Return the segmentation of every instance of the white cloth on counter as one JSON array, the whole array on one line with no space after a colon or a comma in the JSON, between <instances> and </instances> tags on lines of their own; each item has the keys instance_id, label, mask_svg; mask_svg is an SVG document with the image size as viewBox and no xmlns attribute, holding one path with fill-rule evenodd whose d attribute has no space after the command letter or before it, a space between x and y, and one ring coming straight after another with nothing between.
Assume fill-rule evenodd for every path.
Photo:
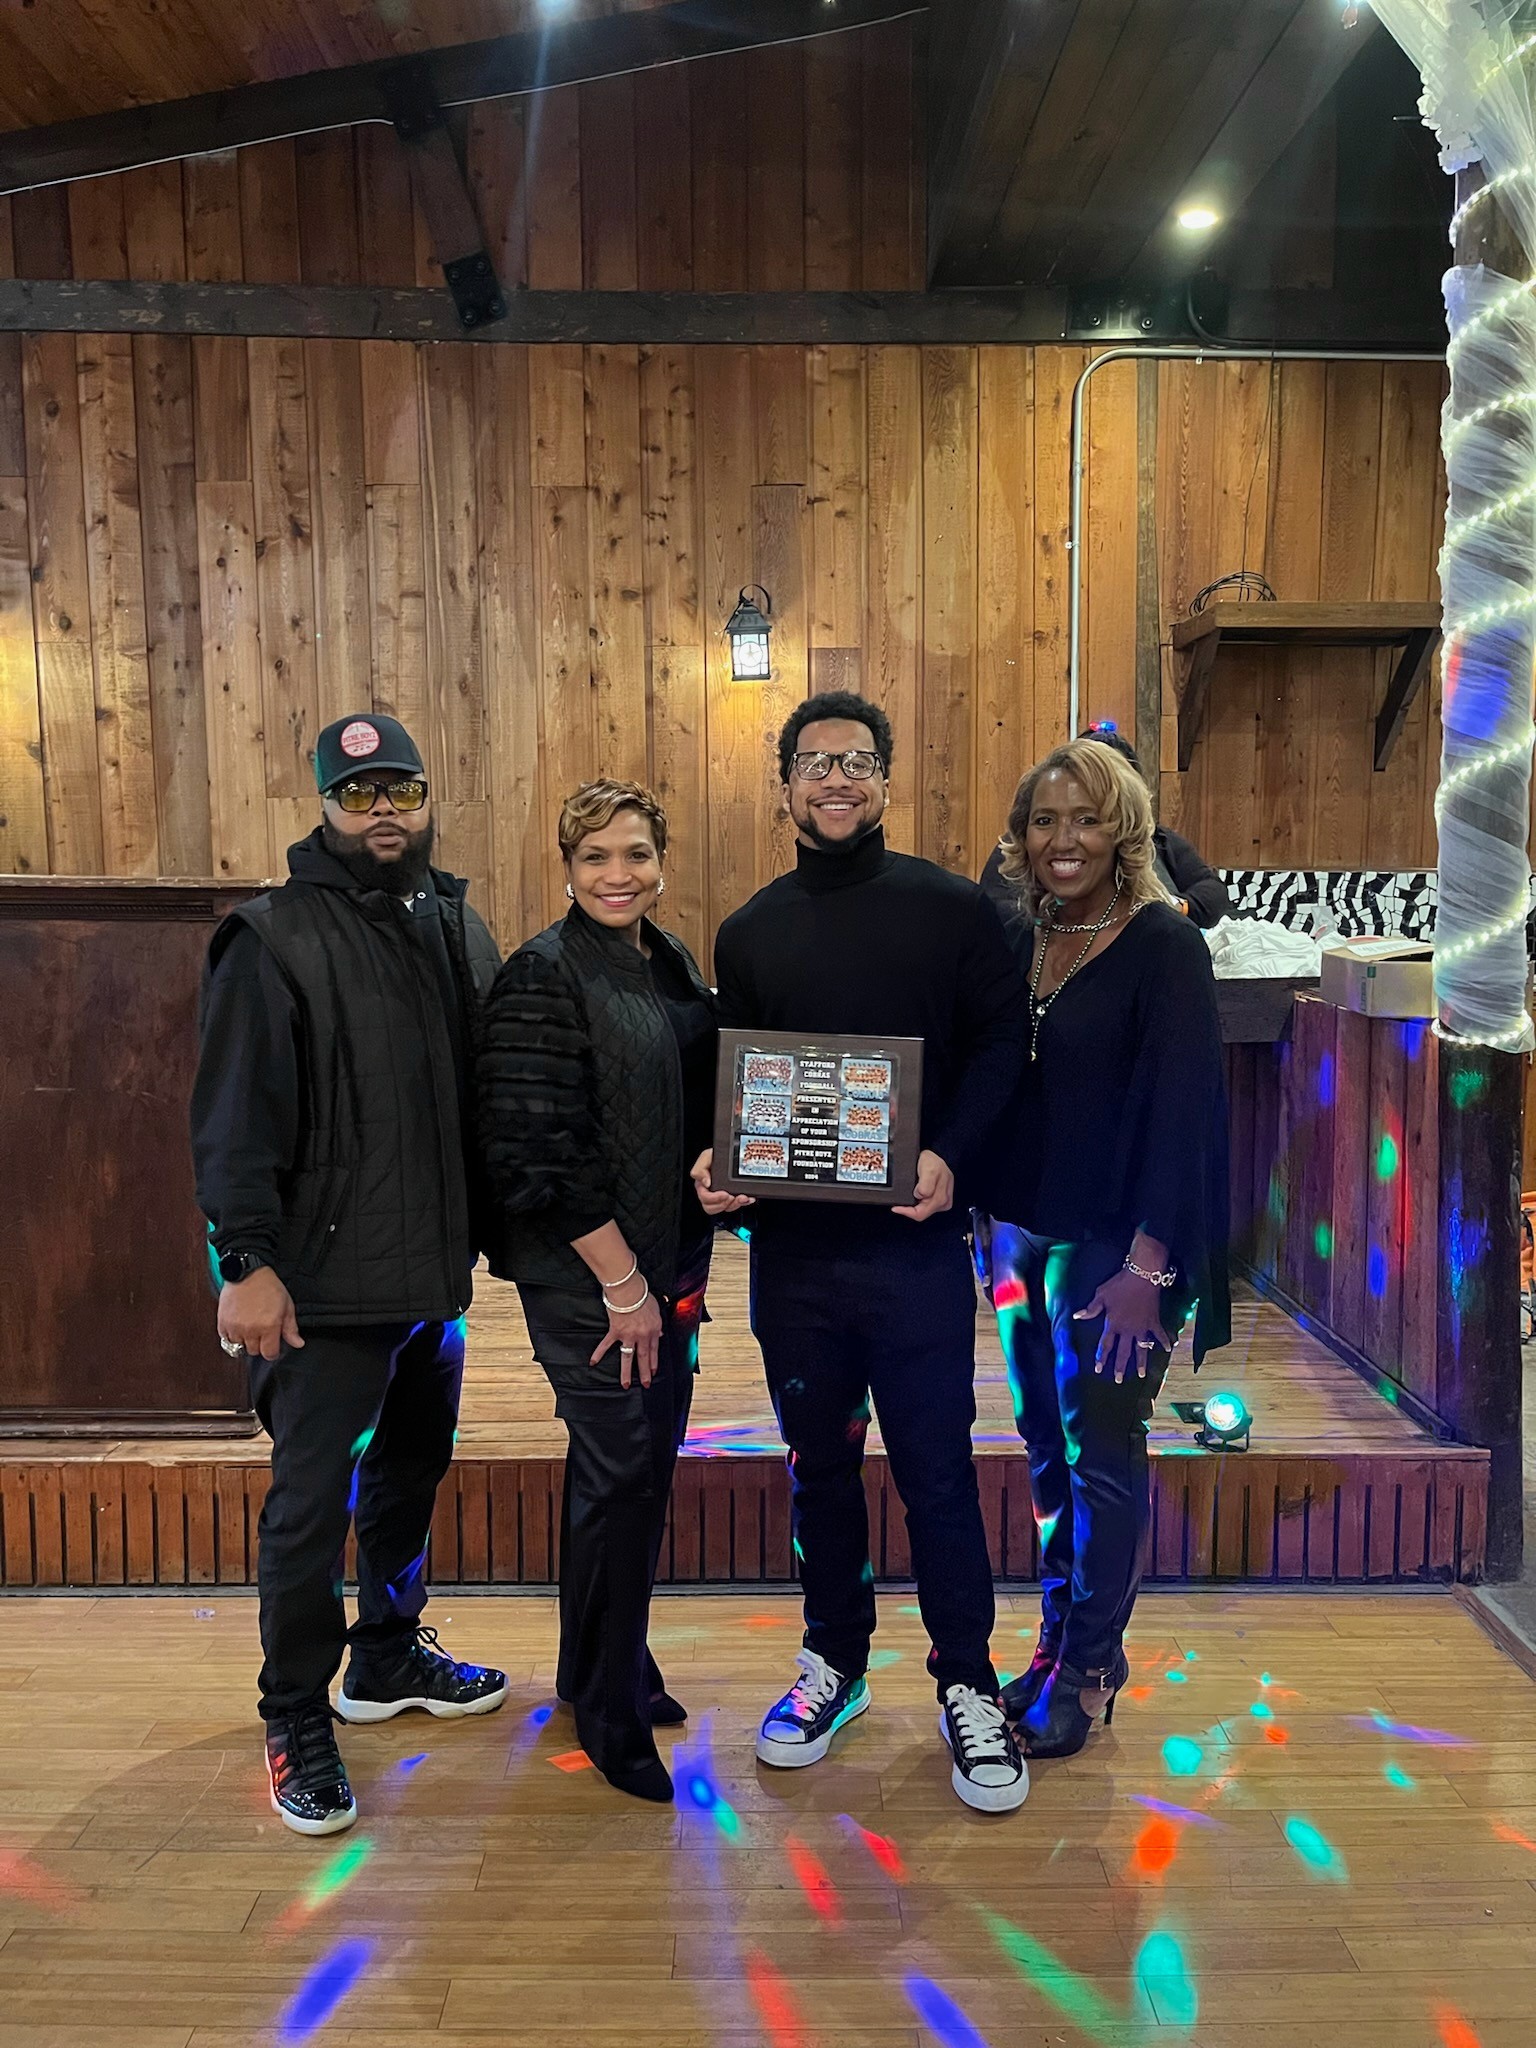
<instances>
[{"instance_id":1,"label":"white cloth on counter","mask_svg":"<svg viewBox=\"0 0 1536 2048\"><path fill-rule=\"evenodd\" d=\"M1321 948L1318 936L1255 918L1225 918L1204 933L1212 954L1214 973L1218 979L1315 978L1321 973Z\"/></svg>"}]
</instances>

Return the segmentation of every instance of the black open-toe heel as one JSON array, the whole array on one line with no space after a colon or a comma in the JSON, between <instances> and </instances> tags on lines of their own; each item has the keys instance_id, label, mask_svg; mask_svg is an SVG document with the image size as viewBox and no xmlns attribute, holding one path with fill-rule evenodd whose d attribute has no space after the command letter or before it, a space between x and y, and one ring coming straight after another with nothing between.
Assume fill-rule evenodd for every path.
<instances>
[{"instance_id":1,"label":"black open-toe heel","mask_svg":"<svg viewBox=\"0 0 1536 2048\"><path fill-rule=\"evenodd\" d=\"M1047 1639L1043 1630L1038 1639L1029 1667L1001 1689L1000 1702L1007 1718L1013 1722L1020 1722L1035 1704L1055 1669L1059 1645Z\"/></svg>"},{"instance_id":2,"label":"black open-toe heel","mask_svg":"<svg viewBox=\"0 0 1536 2048\"><path fill-rule=\"evenodd\" d=\"M1026 1754L1028 1758L1065 1757L1080 1752L1100 1718L1099 1711L1085 1711L1080 1698L1083 1691L1096 1691L1103 1700L1102 1718L1106 1727L1111 1723L1117 1694L1129 1678L1129 1666L1123 1650L1117 1653L1113 1665L1097 1671L1079 1671L1059 1663L1022 1723Z\"/></svg>"}]
</instances>

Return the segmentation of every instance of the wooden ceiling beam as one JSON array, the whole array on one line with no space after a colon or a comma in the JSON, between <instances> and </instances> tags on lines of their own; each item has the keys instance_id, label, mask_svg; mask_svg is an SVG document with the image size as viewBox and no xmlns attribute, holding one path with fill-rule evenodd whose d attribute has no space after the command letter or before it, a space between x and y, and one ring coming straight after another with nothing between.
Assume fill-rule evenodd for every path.
<instances>
[{"instance_id":1,"label":"wooden ceiling beam","mask_svg":"<svg viewBox=\"0 0 1536 2048\"><path fill-rule=\"evenodd\" d=\"M840 32L926 12L926 0L837 0L835 12L822 0L673 0L654 9L536 29L420 53L431 91L440 107L450 107ZM386 59L0 134L0 195L321 130L390 120L389 82L403 60Z\"/></svg>"}]
</instances>

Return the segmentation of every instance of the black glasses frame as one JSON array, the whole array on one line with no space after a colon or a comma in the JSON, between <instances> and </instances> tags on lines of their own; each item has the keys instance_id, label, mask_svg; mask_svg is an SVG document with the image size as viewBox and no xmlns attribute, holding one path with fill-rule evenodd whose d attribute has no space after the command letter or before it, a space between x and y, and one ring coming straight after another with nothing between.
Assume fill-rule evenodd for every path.
<instances>
[{"instance_id":1,"label":"black glasses frame","mask_svg":"<svg viewBox=\"0 0 1536 2048\"><path fill-rule=\"evenodd\" d=\"M346 814L362 815L372 810L380 794L384 795L396 812L407 813L422 810L430 793L426 777L412 776L389 781L363 781L350 778L334 786L328 793ZM345 801L347 791L368 793L368 802L362 803ZM414 801L401 802L402 792L419 792Z\"/></svg>"},{"instance_id":2,"label":"black glasses frame","mask_svg":"<svg viewBox=\"0 0 1536 2048\"><path fill-rule=\"evenodd\" d=\"M876 749L848 749L839 754L821 750L793 754L792 767L805 780L823 780L829 775L833 761L838 761L846 778L856 781L871 779L877 771L884 772L885 762Z\"/></svg>"}]
</instances>

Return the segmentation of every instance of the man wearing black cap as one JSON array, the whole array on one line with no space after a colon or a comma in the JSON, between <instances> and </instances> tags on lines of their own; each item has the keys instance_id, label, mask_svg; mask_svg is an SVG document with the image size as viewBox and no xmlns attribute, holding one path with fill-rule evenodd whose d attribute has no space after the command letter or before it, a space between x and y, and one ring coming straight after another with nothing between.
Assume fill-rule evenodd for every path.
<instances>
[{"instance_id":1,"label":"man wearing black cap","mask_svg":"<svg viewBox=\"0 0 1536 2048\"><path fill-rule=\"evenodd\" d=\"M352 1653L337 1705L346 1721L382 1721L411 1706L446 1716L491 1711L507 1694L502 1672L453 1662L419 1621L427 1599L421 1573L437 1487L452 1458L475 1245L467 1154L471 1018L500 965L494 940L465 900L466 882L429 865L434 829L421 754L395 719L363 712L328 725L315 748L323 821L289 852L289 882L240 906L213 935L205 977L191 1129L198 1191L221 1284L217 1324L225 1350L249 1357L255 1407L272 1439L272 1480L260 1520L261 1697L273 1807L295 1832L324 1835L352 1825L357 1812L336 1745L328 1690L349 1641ZM340 1564L349 1518L356 1518L360 1619L347 1632Z\"/></svg>"}]
</instances>

